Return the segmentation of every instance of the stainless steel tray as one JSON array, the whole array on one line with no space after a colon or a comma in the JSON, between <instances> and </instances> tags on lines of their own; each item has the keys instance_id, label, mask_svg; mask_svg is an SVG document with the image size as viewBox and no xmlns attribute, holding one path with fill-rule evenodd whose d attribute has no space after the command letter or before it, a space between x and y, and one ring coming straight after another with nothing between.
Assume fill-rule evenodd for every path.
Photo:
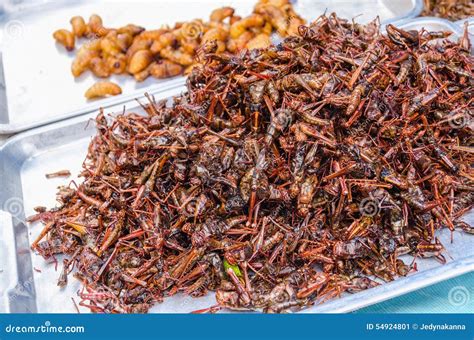
<instances>
[{"instance_id":1,"label":"stainless steel tray","mask_svg":"<svg viewBox=\"0 0 474 340\"><path fill-rule=\"evenodd\" d=\"M462 27L463 27L465 21L469 21L470 25L470 26L474 25L474 16L472 16L470 17L456 21L451 21L449 22L453 22L458 25ZM422 0L420 6L421 4L421 10L418 14L417 16L423 11L424 7L424 1ZM473 32L472 28L470 28L470 31ZM436 18L434 17L427 17L430 18ZM441 19L446 20L448 19L445 19L441 18Z\"/></svg>"},{"instance_id":2,"label":"stainless steel tray","mask_svg":"<svg viewBox=\"0 0 474 340\"><path fill-rule=\"evenodd\" d=\"M393 22L392 23L393 25L409 30L419 30L423 28L430 31L449 31L453 34L448 38L456 42L463 34L463 27L456 23L445 19L434 17L418 17L420 18L409 19L405 19ZM471 43L473 43L471 49L471 53L474 53L474 36L471 32L473 32L471 28L470 34Z\"/></svg>"},{"instance_id":3,"label":"stainless steel tray","mask_svg":"<svg viewBox=\"0 0 474 340\"><path fill-rule=\"evenodd\" d=\"M79 1L63 1L47 2L40 5L27 7L21 12L10 13L1 21L0 44L1 57L0 62L0 134L9 134L93 111L99 107L126 101L146 91L154 91L164 86L172 86L184 82L183 77L159 81L151 78L142 83L136 83L131 76L115 76L110 79L116 82L123 88L123 95L111 98L87 103L83 95L85 90L97 80L88 72L75 80L69 71L73 55L56 46L51 33L58 28L69 27L69 19L76 14L86 17L93 13L99 14L103 17L105 25L115 27L132 22L148 28L155 28L165 24L197 18L208 18L211 9L226 5L233 6L240 15L246 15L251 12L256 0L203 0L199 1L183 0L164 0L155 2L145 1ZM296 0L295 5L296 11L310 21L327 11L336 11L341 17L356 18L358 22L366 22L378 16L384 22L417 16L422 8L421 0L361 0L357 1L339 0L332 1Z\"/></svg>"},{"instance_id":4,"label":"stainless steel tray","mask_svg":"<svg viewBox=\"0 0 474 340\"><path fill-rule=\"evenodd\" d=\"M31 252L29 246L43 228L39 223L25 224L25 217L34 214L34 206L43 205L50 208L56 206L55 197L57 186L67 184L72 180L79 181L76 177L67 178L46 179L44 174L68 168L73 175L78 174L87 151L87 147L95 131L93 120L94 114L85 115L31 130L18 135L9 140L0 150L0 176L1 180L0 203L0 312L76 312L72 299L78 299L76 294L80 287L78 281L72 278L64 289L60 289L56 284L62 262L58 257L59 267L57 271L54 264L48 264L40 257ZM400 295L443 280L474 270L474 236L464 233L454 232L454 243L450 242L451 233L447 230L441 230L437 235L446 247L448 264L441 265L433 259L417 260L418 272L390 283L352 295L347 294L339 298L305 310L306 313L325 312L347 312ZM209 293L206 297L198 299L182 296L174 296L155 306L151 312L188 312L215 304L213 295ZM184 86L157 93L156 99L169 98L185 90ZM135 101L126 102L127 110L141 113L141 109ZM120 113L123 109L123 105L116 105L107 109L108 113ZM474 224L474 210L465 218L469 223ZM408 264L412 258L407 256L405 260Z\"/></svg>"}]
</instances>

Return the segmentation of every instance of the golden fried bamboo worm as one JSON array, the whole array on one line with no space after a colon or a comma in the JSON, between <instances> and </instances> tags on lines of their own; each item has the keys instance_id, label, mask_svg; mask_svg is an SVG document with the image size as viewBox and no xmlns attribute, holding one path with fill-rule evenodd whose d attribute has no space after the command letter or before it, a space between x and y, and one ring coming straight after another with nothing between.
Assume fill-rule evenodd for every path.
<instances>
[{"instance_id":1,"label":"golden fried bamboo worm","mask_svg":"<svg viewBox=\"0 0 474 340\"><path fill-rule=\"evenodd\" d=\"M88 99L100 98L110 96L114 96L122 93L121 87L112 82L106 81L102 82L98 82L93 85L86 91L85 96Z\"/></svg>"}]
</instances>

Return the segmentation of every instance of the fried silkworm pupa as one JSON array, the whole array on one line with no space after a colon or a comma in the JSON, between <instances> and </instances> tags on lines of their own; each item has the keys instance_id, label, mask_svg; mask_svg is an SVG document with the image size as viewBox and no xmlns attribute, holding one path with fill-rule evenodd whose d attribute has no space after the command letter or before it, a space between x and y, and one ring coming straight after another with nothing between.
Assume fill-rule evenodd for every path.
<instances>
[{"instance_id":1,"label":"fried silkworm pupa","mask_svg":"<svg viewBox=\"0 0 474 340\"><path fill-rule=\"evenodd\" d=\"M89 67L93 74L98 77L101 78L105 78L109 77L111 72L110 71L107 62L103 59L98 57L94 57L90 62L90 63Z\"/></svg>"},{"instance_id":2,"label":"fried silkworm pupa","mask_svg":"<svg viewBox=\"0 0 474 340\"><path fill-rule=\"evenodd\" d=\"M121 74L125 72L126 71L127 63L127 59L125 55L124 54L120 54L116 56L110 56L106 59L107 67L110 72L114 74Z\"/></svg>"},{"instance_id":3,"label":"fried silkworm pupa","mask_svg":"<svg viewBox=\"0 0 474 340\"><path fill-rule=\"evenodd\" d=\"M150 74L154 77L158 79L162 79L172 77L179 75L183 73L183 67L180 65L167 60L163 60L159 63L154 64L150 68Z\"/></svg>"},{"instance_id":4,"label":"fried silkworm pupa","mask_svg":"<svg viewBox=\"0 0 474 340\"><path fill-rule=\"evenodd\" d=\"M142 71L153 61L153 57L152 53L148 50L138 50L131 58L128 67L128 72L132 74L135 74Z\"/></svg>"},{"instance_id":5,"label":"fried silkworm pupa","mask_svg":"<svg viewBox=\"0 0 474 340\"><path fill-rule=\"evenodd\" d=\"M86 25L85 21L82 16L73 16L70 21L74 35L79 38L85 36L88 30L87 23Z\"/></svg>"},{"instance_id":6,"label":"fried silkworm pupa","mask_svg":"<svg viewBox=\"0 0 474 340\"><path fill-rule=\"evenodd\" d=\"M194 60L192 55L183 52L183 51L179 50L175 50L170 47L169 47L162 49L160 52L160 56L173 62L184 66L188 66L192 64Z\"/></svg>"},{"instance_id":7,"label":"fried silkworm pupa","mask_svg":"<svg viewBox=\"0 0 474 340\"><path fill-rule=\"evenodd\" d=\"M74 49L75 45L75 38L73 33L65 29L58 29L60 30L56 30L53 34L53 36L55 40L66 48L66 50L71 51Z\"/></svg>"},{"instance_id":8,"label":"fried silkworm pupa","mask_svg":"<svg viewBox=\"0 0 474 340\"><path fill-rule=\"evenodd\" d=\"M133 75L135 79L137 82L141 82L147 79L150 75L150 69L157 63L153 61L151 64L150 64L143 70L134 74Z\"/></svg>"},{"instance_id":9,"label":"fried silkworm pupa","mask_svg":"<svg viewBox=\"0 0 474 340\"><path fill-rule=\"evenodd\" d=\"M127 25L122 27L117 30L117 31L119 34L126 33L131 35L132 36L138 35L139 34L144 31L145 31L145 28L133 24L129 24Z\"/></svg>"},{"instance_id":10,"label":"fried silkworm pupa","mask_svg":"<svg viewBox=\"0 0 474 340\"><path fill-rule=\"evenodd\" d=\"M102 37L106 35L111 30L106 28L103 25L102 19L99 15L95 14L92 14L89 19L88 28L90 29L90 33L94 35L96 37Z\"/></svg>"},{"instance_id":11,"label":"fried silkworm pupa","mask_svg":"<svg viewBox=\"0 0 474 340\"><path fill-rule=\"evenodd\" d=\"M238 51L245 47L248 42L253 39L254 36L252 32L249 31L245 31L245 32L235 39L229 39L227 43L227 50L233 53Z\"/></svg>"},{"instance_id":12,"label":"fried silkworm pupa","mask_svg":"<svg viewBox=\"0 0 474 340\"><path fill-rule=\"evenodd\" d=\"M74 77L78 77L86 70L87 70L90 65L92 59L99 56L100 48L100 40L97 39L83 45L79 49L76 55L76 57L72 63L71 67L71 71Z\"/></svg>"},{"instance_id":13,"label":"fried silkworm pupa","mask_svg":"<svg viewBox=\"0 0 474 340\"><path fill-rule=\"evenodd\" d=\"M257 14L253 14L240 20L232 24L230 28L230 36L233 40L237 38L241 35L248 29L254 27L259 27L263 26L265 22L263 17Z\"/></svg>"},{"instance_id":14,"label":"fried silkworm pupa","mask_svg":"<svg viewBox=\"0 0 474 340\"><path fill-rule=\"evenodd\" d=\"M221 8L216 9L211 13L210 18L210 20L214 22L221 22L225 20L226 18L231 17L234 15L234 9L231 7L223 7Z\"/></svg>"},{"instance_id":15,"label":"fried silkworm pupa","mask_svg":"<svg viewBox=\"0 0 474 340\"><path fill-rule=\"evenodd\" d=\"M122 89L116 84L112 82L106 81L102 82L98 82L93 85L86 91L85 96L88 99L100 98L109 96L113 96L118 95L122 93Z\"/></svg>"},{"instance_id":16,"label":"fried silkworm pupa","mask_svg":"<svg viewBox=\"0 0 474 340\"><path fill-rule=\"evenodd\" d=\"M101 44L102 54L109 56L115 56L123 52L124 49L121 47L117 38L118 36L116 31L110 31L107 35L100 40Z\"/></svg>"}]
</instances>

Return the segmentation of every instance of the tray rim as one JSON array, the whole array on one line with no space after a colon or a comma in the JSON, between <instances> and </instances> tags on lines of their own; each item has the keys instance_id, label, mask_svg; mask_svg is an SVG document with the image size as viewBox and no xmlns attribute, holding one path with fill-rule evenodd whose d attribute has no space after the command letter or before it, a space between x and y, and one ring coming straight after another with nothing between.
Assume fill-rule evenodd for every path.
<instances>
[{"instance_id":1,"label":"tray rim","mask_svg":"<svg viewBox=\"0 0 474 340\"><path fill-rule=\"evenodd\" d=\"M60 114L56 116L28 123L10 124L11 123L0 124L0 135L8 135L30 130L34 128L51 124L68 119L93 113L97 111L101 108L107 109L108 108L120 104L129 102L138 97L141 97L144 93L148 93L152 94L157 92L170 90L184 85L186 81L185 77L181 76L162 83L151 85L144 88L135 90L130 93L121 95L118 97L112 97L103 99L99 101L86 104L83 108L70 111L64 114Z\"/></svg>"},{"instance_id":2,"label":"tray rim","mask_svg":"<svg viewBox=\"0 0 474 340\"><path fill-rule=\"evenodd\" d=\"M158 84L150 85L119 96L99 100L95 102L85 103L85 105L78 109L60 113L54 116L37 120L32 120L31 122L11 123L0 123L0 135L9 135L74 117L87 114L92 112L100 107L106 107L128 101L138 95L145 92L154 92L163 88L172 87L186 81L186 76L180 76L164 80ZM21 18L32 15L40 8L45 8L48 10L53 10L58 7L66 5L76 5L85 3L85 0L80 0L64 1L66 0L52 1L48 0L43 3L36 4L28 7L22 11L19 10L4 14L0 16L0 27L10 20ZM418 16L423 9L423 0L411 0L413 7L408 13L383 21L382 24L386 24L410 19ZM4 81L4 88L0 93L0 99L3 99L6 104L4 111L5 116L9 118L8 104L6 94L7 85ZM1 70L3 73L3 63L0 63ZM92 3L96 3L101 2L98 0L93 0ZM0 48L0 55L2 51Z\"/></svg>"}]
</instances>

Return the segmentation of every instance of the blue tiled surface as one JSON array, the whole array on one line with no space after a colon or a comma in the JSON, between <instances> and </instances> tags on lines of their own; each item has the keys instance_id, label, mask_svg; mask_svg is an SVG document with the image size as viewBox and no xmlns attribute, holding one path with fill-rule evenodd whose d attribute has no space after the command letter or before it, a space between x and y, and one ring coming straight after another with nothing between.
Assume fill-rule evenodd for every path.
<instances>
[{"instance_id":1,"label":"blue tiled surface","mask_svg":"<svg viewBox=\"0 0 474 340\"><path fill-rule=\"evenodd\" d=\"M474 272L472 272L453 279L445 281L387 301L356 311L358 313L474 313Z\"/></svg>"}]
</instances>

